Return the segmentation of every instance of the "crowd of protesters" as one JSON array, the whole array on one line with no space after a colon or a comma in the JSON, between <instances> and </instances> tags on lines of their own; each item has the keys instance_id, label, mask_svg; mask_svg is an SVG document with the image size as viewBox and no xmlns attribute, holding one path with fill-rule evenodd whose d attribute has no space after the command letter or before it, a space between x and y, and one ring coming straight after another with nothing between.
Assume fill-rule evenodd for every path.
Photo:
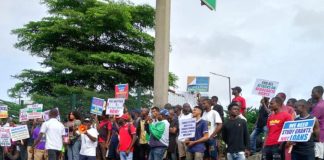
<instances>
[{"instance_id":1,"label":"crowd of protesters","mask_svg":"<svg viewBox=\"0 0 324 160\"><path fill-rule=\"evenodd\" d=\"M291 97L285 105L286 95L280 92L273 98L262 98L257 119L253 131L249 134L246 116L247 108L245 100L241 95L242 89L238 87L232 88L234 97L225 114L222 106L218 104L218 99L215 95L211 99L205 98L200 98L195 107L187 103L182 105L172 106L168 104L161 108L157 107L143 108L139 111L128 112L126 107L123 115L118 116L106 115L105 110L101 116L81 117L78 112L74 111L68 114L68 122L62 123L56 118L59 112L55 109L50 110L49 115L50 119L45 122L40 118L24 123L28 125L31 137L22 141L12 142L11 147L1 147L4 160L62 160L142 160L215 160L225 157L229 160L243 160L257 152L257 144L260 133L265 136L261 151L263 160L308 160L323 159L324 151L324 102L322 98L324 90L322 86L313 87L310 100L297 100ZM306 142L285 142L281 144L278 140L285 121L316 119L311 138ZM179 130L179 121L193 117L196 121L195 136L187 139L178 138ZM17 125L9 118L4 126L13 127ZM224 152L222 142L226 143ZM86 128L82 133L80 127Z\"/></svg>"}]
</instances>

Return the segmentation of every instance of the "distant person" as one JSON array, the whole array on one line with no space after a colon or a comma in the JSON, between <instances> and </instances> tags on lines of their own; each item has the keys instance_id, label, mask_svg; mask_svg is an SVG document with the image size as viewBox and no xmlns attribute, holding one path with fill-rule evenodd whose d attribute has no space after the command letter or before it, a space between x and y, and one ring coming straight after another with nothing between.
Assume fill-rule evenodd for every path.
<instances>
[{"instance_id":1,"label":"distant person","mask_svg":"<svg viewBox=\"0 0 324 160\"><path fill-rule=\"evenodd\" d=\"M265 97L263 97L260 103L259 112L254 128L250 136L250 144L251 154L254 154L256 151L256 140L258 136L262 133L266 133L267 131L267 120L270 112L271 112L269 108L269 98Z\"/></svg>"},{"instance_id":2,"label":"distant person","mask_svg":"<svg viewBox=\"0 0 324 160\"><path fill-rule=\"evenodd\" d=\"M201 107L197 106L195 107L194 107L192 115L196 120L196 126L195 137L189 139L185 141L186 146L187 144L188 149L186 153L186 160L203 160L205 150L206 150L205 142L208 141L209 138L208 133L208 122L202 119L201 116L203 112L203 110Z\"/></svg>"},{"instance_id":3,"label":"distant person","mask_svg":"<svg viewBox=\"0 0 324 160\"><path fill-rule=\"evenodd\" d=\"M314 101L317 102L315 106L313 107L312 111L312 115L318 119L320 127L320 135L319 142L315 143L315 157L321 159L323 159L324 157L324 105L323 94L324 90L322 86L317 86L313 88L311 96Z\"/></svg>"},{"instance_id":4,"label":"distant person","mask_svg":"<svg viewBox=\"0 0 324 160\"><path fill-rule=\"evenodd\" d=\"M219 105L218 102L218 97L216 96L212 96L211 100L212 102L213 110L217 111L221 117L221 118L224 123L224 115L223 106Z\"/></svg>"},{"instance_id":5,"label":"distant person","mask_svg":"<svg viewBox=\"0 0 324 160\"><path fill-rule=\"evenodd\" d=\"M234 95L234 98L232 99L232 103L233 101L240 102L241 106L240 113L244 116L245 116L246 108L246 101L241 95L242 90L241 88L237 86L237 87L232 88L232 95Z\"/></svg>"},{"instance_id":6,"label":"distant person","mask_svg":"<svg viewBox=\"0 0 324 160\"><path fill-rule=\"evenodd\" d=\"M138 144L135 149L139 150L138 156L137 159L142 160L147 160L149 155L150 150L150 146L148 144L148 140L145 138L148 136L146 130L145 131L146 122L147 118L148 120L149 110L148 108L142 108L141 110L141 114L140 119L137 125L136 132L138 139Z\"/></svg>"},{"instance_id":7,"label":"distant person","mask_svg":"<svg viewBox=\"0 0 324 160\"><path fill-rule=\"evenodd\" d=\"M292 152L292 160L315 160L315 151L314 149L315 145L315 141L318 141L319 139L320 130L319 127L319 123L317 119L313 116L308 113L309 107L310 107L307 102L306 100L301 99L296 102L296 111L299 116L299 117L294 120L297 121L309 119L315 119L315 123L311 137L307 142L288 142L288 145L293 145Z\"/></svg>"},{"instance_id":8,"label":"distant person","mask_svg":"<svg viewBox=\"0 0 324 160\"><path fill-rule=\"evenodd\" d=\"M204 112L202 118L202 119L207 121L208 123L209 136L209 140L206 143L206 150L204 156L207 159L217 159L218 155L217 150L217 146L216 135L220 133L222 126L222 120L218 112L214 110L211 109L212 105L212 104L211 100L207 99L205 99L203 100Z\"/></svg>"},{"instance_id":9,"label":"distant person","mask_svg":"<svg viewBox=\"0 0 324 160\"><path fill-rule=\"evenodd\" d=\"M57 120L58 112L59 111L55 109L51 109L49 113L49 117L50 119L42 124L40 131L40 133L32 147L35 148L41 140L44 135L46 137L46 141L45 148L47 150L48 156L48 160L59 160L59 158L63 145L63 137L65 134L65 129L63 124Z\"/></svg>"},{"instance_id":10,"label":"distant person","mask_svg":"<svg viewBox=\"0 0 324 160\"><path fill-rule=\"evenodd\" d=\"M129 118L128 114L125 114L118 118L118 125L120 126L119 131L119 145L118 150L120 154L120 160L131 160L133 159L133 155L134 145L137 138L136 137L136 129L134 125L129 122Z\"/></svg>"},{"instance_id":11,"label":"distant person","mask_svg":"<svg viewBox=\"0 0 324 160\"><path fill-rule=\"evenodd\" d=\"M43 136L38 144L35 148L35 149L31 151L33 154L33 159L36 160L45 160L46 156L45 155L45 148L46 140L45 136ZM36 121L35 125L36 125L32 133L32 137L35 141L37 139L40 133L41 128L43 121L43 119L41 118L40 118L36 119Z\"/></svg>"},{"instance_id":12,"label":"distant person","mask_svg":"<svg viewBox=\"0 0 324 160\"><path fill-rule=\"evenodd\" d=\"M168 120L170 124L169 131L169 145L167 151L167 156L169 160L177 160L177 139L179 127L179 122L175 112L173 108L172 108L168 110L169 112Z\"/></svg>"},{"instance_id":13,"label":"distant person","mask_svg":"<svg viewBox=\"0 0 324 160\"><path fill-rule=\"evenodd\" d=\"M98 146L96 150L96 156L97 154L98 159L102 160L106 160L106 154L110 140L111 136L112 128L112 124L109 118L109 115L106 115L106 111L103 111L101 117L100 115L101 121L99 122L95 122L100 125L97 125L97 129L99 133L98 140Z\"/></svg>"},{"instance_id":14,"label":"distant person","mask_svg":"<svg viewBox=\"0 0 324 160\"><path fill-rule=\"evenodd\" d=\"M283 101L280 97L275 97L271 99L270 104L270 110L274 113L270 114L270 115L267 121L268 134L267 135L265 139L264 146L262 153L262 160L280 160L285 158L281 156L282 153L281 144L278 140L282 130L283 126L286 121L291 121L292 119L291 115L286 112L281 111L281 107L283 106Z\"/></svg>"},{"instance_id":15,"label":"distant person","mask_svg":"<svg viewBox=\"0 0 324 160\"><path fill-rule=\"evenodd\" d=\"M81 116L80 116L79 112L75 111L68 113L68 122L64 125L69 128L69 144L67 144L67 152L68 160L79 160L81 143L80 137L81 136L76 134L76 130L78 129L81 124Z\"/></svg>"},{"instance_id":16,"label":"distant person","mask_svg":"<svg viewBox=\"0 0 324 160\"><path fill-rule=\"evenodd\" d=\"M91 118L85 118L83 122L84 125L87 126L87 129L84 134L83 132L81 135L81 143L80 156L80 160L96 160L96 149L98 141L98 137L99 133L98 132L95 128L91 127L92 123L90 119Z\"/></svg>"},{"instance_id":17,"label":"distant person","mask_svg":"<svg viewBox=\"0 0 324 160\"><path fill-rule=\"evenodd\" d=\"M289 98L286 104L286 106L290 106L290 107L294 108L295 112L296 112L295 103L298 101L294 98L290 98L290 100ZM296 114L296 116L297 116L297 115Z\"/></svg>"},{"instance_id":18,"label":"distant person","mask_svg":"<svg viewBox=\"0 0 324 160\"><path fill-rule=\"evenodd\" d=\"M238 117L240 113L240 108L236 103L232 103L228 106L229 118L224 124L222 130L222 136L224 141L227 145L227 150L226 148L227 154L227 160L245 160L245 153L248 157L249 153L249 135L247 127L247 122L244 120Z\"/></svg>"},{"instance_id":19,"label":"distant person","mask_svg":"<svg viewBox=\"0 0 324 160\"><path fill-rule=\"evenodd\" d=\"M185 139L179 139L179 137L177 143L178 147L178 151L179 157L180 160L184 160L186 156L187 147L184 142L185 142ZM191 118L192 118L191 108L189 104L187 103L183 104L183 106L182 113L178 116L178 120L186 119Z\"/></svg>"}]
</instances>

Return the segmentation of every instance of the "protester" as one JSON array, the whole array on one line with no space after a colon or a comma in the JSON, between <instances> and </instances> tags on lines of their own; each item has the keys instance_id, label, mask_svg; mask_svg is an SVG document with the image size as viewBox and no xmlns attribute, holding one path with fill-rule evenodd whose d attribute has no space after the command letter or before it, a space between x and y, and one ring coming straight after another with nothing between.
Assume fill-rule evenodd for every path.
<instances>
[{"instance_id":1,"label":"protester","mask_svg":"<svg viewBox=\"0 0 324 160\"><path fill-rule=\"evenodd\" d=\"M233 101L232 102L232 103L236 103L240 108L242 107L241 102L235 100ZM240 118L246 121L247 121L247 120L240 111L239 118Z\"/></svg>"},{"instance_id":2,"label":"protester","mask_svg":"<svg viewBox=\"0 0 324 160\"><path fill-rule=\"evenodd\" d=\"M290 107L294 108L294 109L296 113L296 109L295 106L296 108L295 103L298 101L294 98L290 98L290 100L289 98L286 104L286 106L290 106ZM297 117L297 114L296 115Z\"/></svg>"},{"instance_id":3,"label":"protester","mask_svg":"<svg viewBox=\"0 0 324 160\"><path fill-rule=\"evenodd\" d=\"M79 160L81 143L80 138L80 136L75 133L81 123L80 116L79 112L75 111L68 113L68 122L64 125L69 128L69 142L67 145L67 152L68 160Z\"/></svg>"},{"instance_id":4,"label":"protester","mask_svg":"<svg viewBox=\"0 0 324 160\"><path fill-rule=\"evenodd\" d=\"M217 148L216 135L220 133L222 126L222 121L220 116L217 111L211 109L212 105L212 104L211 100L207 99L205 99L203 100L204 112L202 118L202 119L207 121L208 123L209 139L206 143L206 150L204 154L204 157L207 159L217 159Z\"/></svg>"},{"instance_id":5,"label":"protester","mask_svg":"<svg viewBox=\"0 0 324 160\"><path fill-rule=\"evenodd\" d=\"M32 159L35 160L45 160L46 157L45 152L45 148L46 140L45 136L43 136L38 144L35 148L34 150L30 150L29 153L33 153ZM43 119L42 118L38 118L37 120L36 118L35 128L34 128L32 133L32 137L35 141L37 139L40 133L41 128L43 121Z\"/></svg>"},{"instance_id":6,"label":"protester","mask_svg":"<svg viewBox=\"0 0 324 160\"><path fill-rule=\"evenodd\" d=\"M58 116L58 110L54 109L51 109L49 113L49 117L50 119L42 124L39 135L35 141L32 147L35 148L41 140L43 136L46 136L46 140L45 149L47 150L48 154L48 160L58 160L60 155L61 150L63 146L63 137L65 134L65 130L63 124L58 121L56 117Z\"/></svg>"},{"instance_id":7,"label":"protester","mask_svg":"<svg viewBox=\"0 0 324 160\"><path fill-rule=\"evenodd\" d=\"M29 152L31 149L32 151L32 146L34 142L34 139L32 135L33 135L33 131L37 122L35 121L37 120L29 120L27 123L28 130L30 135L31 135L30 138L29 138L25 141L27 141L27 146L26 150L27 154L27 160L33 160L33 154L34 154L33 152ZM20 158L23 159L23 157Z\"/></svg>"},{"instance_id":8,"label":"protester","mask_svg":"<svg viewBox=\"0 0 324 160\"><path fill-rule=\"evenodd\" d=\"M227 154L227 160L245 160L245 153L248 157L249 153L249 149L248 151L249 145L249 136L247 126L247 122L244 120L238 117L240 113L240 108L236 103L232 103L228 106L229 118L224 124L222 130L222 135L223 139L227 145L227 150L226 148Z\"/></svg>"},{"instance_id":9,"label":"protester","mask_svg":"<svg viewBox=\"0 0 324 160\"><path fill-rule=\"evenodd\" d=\"M80 139L81 139L80 159L81 160L96 160L96 155L97 139L99 134L97 130L96 129L91 127L92 123L90 119L91 118L85 118L83 122L87 129L85 132L86 133L81 133Z\"/></svg>"},{"instance_id":10,"label":"protester","mask_svg":"<svg viewBox=\"0 0 324 160\"><path fill-rule=\"evenodd\" d=\"M19 160L20 158L20 154L18 150L16 149L18 148L20 148L16 146L18 145L12 144L12 145L4 150L4 155L3 153L4 160Z\"/></svg>"},{"instance_id":11,"label":"protester","mask_svg":"<svg viewBox=\"0 0 324 160\"><path fill-rule=\"evenodd\" d=\"M288 142L288 146L293 145L292 152L292 160L315 160L315 151L314 149L315 145L315 141L318 141L319 137L320 130L319 129L319 123L317 119L313 116L308 113L309 107L308 103L306 100L302 99L296 102L296 111L299 116L299 117L294 120L297 121L309 119L315 119L315 123L311 137L307 142Z\"/></svg>"},{"instance_id":12,"label":"protester","mask_svg":"<svg viewBox=\"0 0 324 160\"><path fill-rule=\"evenodd\" d=\"M223 105L222 107L219 103L218 105L218 97L216 96L212 96L211 99L213 108L212 109L218 112L221 117L221 118L224 123L224 116Z\"/></svg>"},{"instance_id":13,"label":"protester","mask_svg":"<svg viewBox=\"0 0 324 160\"><path fill-rule=\"evenodd\" d=\"M169 114L167 110L165 109L160 110L158 107L152 107L151 111L153 120L152 119L148 119L147 123L149 123L148 129L149 128L150 137L149 144L151 148L149 158L149 160L162 160L169 144L169 128L170 124L169 123L166 119Z\"/></svg>"},{"instance_id":14,"label":"protester","mask_svg":"<svg viewBox=\"0 0 324 160\"><path fill-rule=\"evenodd\" d=\"M184 142L185 142L185 139L179 139L179 137L177 143L178 147L178 151L179 157L180 160L184 160L186 156L187 147L186 146ZM181 114L179 115L178 120L189 119L187 118L192 118L191 108L189 104L188 103L184 103L186 104L183 104L183 109Z\"/></svg>"},{"instance_id":15,"label":"protester","mask_svg":"<svg viewBox=\"0 0 324 160\"><path fill-rule=\"evenodd\" d=\"M323 159L324 157L324 105L323 94L324 90L322 86L317 86L313 88L311 96L314 101L317 102L315 106L313 107L312 111L312 115L318 119L320 128L320 135L319 142L315 143L315 157L321 159Z\"/></svg>"},{"instance_id":16,"label":"protester","mask_svg":"<svg viewBox=\"0 0 324 160\"><path fill-rule=\"evenodd\" d=\"M106 155L108 147L110 141L112 126L111 122L109 119L109 115L106 115L106 113L104 110L101 117L101 120L97 126L97 129L99 133L98 140L98 145L96 153L97 153L97 159L100 160L106 160Z\"/></svg>"},{"instance_id":17,"label":"protester","mask_svg":"<svg viewBox=\"0 0 324 160\"><path fill-rule=\"evenodd\" d=\"M197 106L195 107L194 107L192 115L196 120L196 126L195 137L193 138L191 138L185 141L185 143L188 147L188 149L186 153L186 160L203 160L205 149L206 151L205 142L209 140L208 131L208 122L204 120L201 118L203 111L203 110L201 107Z\"/></svg>"},{"instance_id":18,"label":"protester","mask_svg":"<svg viewBox=\"0 0 324 160\"><path fill-rule=\"evenodd\" d=\"M279 160L284 159L284 157L280 155L282 154L281 144L278 140L282 129L285 122L288 121L292 120L292 119L291 115L286 112L281 112L281 108L283 105L283 101L280 97L275 97L271 99L270 104L270 108L273 113L271 114L270 115L267 121L268 134L267 135L265 139L262 158L264 160Z\"/></svg>"},{"instance_id":19,"label":"protester","mask_svg":"<svg viewBox=\"0 0 324 160\"><path fill-rule=\"evenodd\" d=\"M132 160L133 158L133 149L136 139L136 130L134 125L128 122L129 120L129 116L126 114L125 114L118 118L118 125L120 126L119 131L119 140L118 151L120 154L120 159L123 160Z\"/></svg>"},{"instance_id":20,"label":"protester","mask_svg":"<svg viewBox=\"0 0 324 160\"><path fill-rule=\"evenodd\" d=\"M140 120L139 120L137 125L136 132L138 139L138 144L135 148L135 151L137 148L138 152L138 157L133 158L135 159L144 160L147 160L149 155L150 150L150 146L148 144L148 140L146 139L147 135L147 133L145 129L146 121L148 118L149 113L149 109L147 108L142 108L141 113Z\"/></svg>"},{"instance_id":21,"label":"protester","mask_svg":"<svg viewBox=\"0 0 324 160\"><path fill-rule=\"evenodd\" d=\"M250 146L251 154L254 154L256 151L256 140L259 135L267 132L267 128L266 123L267 125L267 119L269 115L270 111L271 112L269 108L269 98L265 97L261 99L258 116L253 130L250 136Z\"/></svg>"},{"instance_id":22,"label":"protester","mask_svg":"<svg viewBox=\"0 0 324 160\"><path fill-rule=\"evenodd\" d=\"M167 156L169 160L177 160L177 142L177 137L179 128L179 124L178 119L176 116L175 112L173 108L171 108L170 110L169 108L169 113L168 120L170 124L169 131L169 141L168 152Z\"/></svg>"},{"instance_id":23,"label":"protester","mask_svg":"<svg viewBox=\"0 0 324 160\"><path fill-rule=\"evenodd\" d=\"M241 96L240 95L242 91L242 89L241 88L237 86L237 87L232 88L232 94L234 95L234 99L233 97L232 102L237 101L235 102L240 102L241 106L240 113L244 116L245 116L246 108L246 103L245 99Z\"/></svg>"},{"instance_id":24,"label":"protester","mask_svg":"<svg viewBox=\"0 0 324 160\"><path fill-rule=\"evenodd\" d=\"M175 108L175 112L177 117L178 117L182 114L182 110L184 108L180 105L176 105Z\"/></svg>"},{"instance_id":25,"label":"protester","mask_svg":"<svg viewBox=\"0 0 324 160\"><path fill-rule=\"evenodd\" d=\"M119 129L119 125L117 123L115 116L111 116L110 118L111 124L112 122L111 137L109 142L108 140L108 149L109 147L108 158L106 159L111 160L118 160L120 159L120 155L117 152L118 145L119 143L119 138L118 140L119 134L118 135ZM97 155L97 159L99 157L101 157Z\"/></svg>"}]
</instances>

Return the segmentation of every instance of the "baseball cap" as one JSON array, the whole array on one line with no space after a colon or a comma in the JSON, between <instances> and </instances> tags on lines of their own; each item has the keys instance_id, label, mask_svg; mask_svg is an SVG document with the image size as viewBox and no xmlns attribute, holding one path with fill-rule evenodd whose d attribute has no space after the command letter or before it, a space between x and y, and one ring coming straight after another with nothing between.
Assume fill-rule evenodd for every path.
<instances>
[{"instance_id":1,"label":"baseball cap","mask_svg":"<svg viewBox=\"0 0 324 160\"><path fill-rule=\"evenodd\" d=\"M84 121L86 122L90 122L91 121L90 118L85 118Z\"/></svg>"},{"instance_id":2,"label":"baseball cap","mask_svg":"<svg viewBox=\"0 0 324 160\"><path fill-rule=\"evenodd\" d=\"M126 120L126 121L130 119L129 118L128 114L124 114L121 116L117 118L119 119L120 118Z\"/></svg>"},{"instance_id":3,"label":"baseball cap","mask_svg":"<svg viewBox=\"0 0 324 160\"><path fill-rule=\"evenodd\" d=\"M232 90L236 90L240 93L242 90L239 86L235 86L237 87L232 88Z\"/></svg>"},{"instance_id":4,"label":"baseball cap","mask_svg":"<svg viewBox=\"0 0 324 160\"><path fill-rule=\"evenodd\" d=\"M165 116L169 116L169 111L166 109L162 109L161 111L160 109L160 114Z\"/></svg>"}]
</instances>

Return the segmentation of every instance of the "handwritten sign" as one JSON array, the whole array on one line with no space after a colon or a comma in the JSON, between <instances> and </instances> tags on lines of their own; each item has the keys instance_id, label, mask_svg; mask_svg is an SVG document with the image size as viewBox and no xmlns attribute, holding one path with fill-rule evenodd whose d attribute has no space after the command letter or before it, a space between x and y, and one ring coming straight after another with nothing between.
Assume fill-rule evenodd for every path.
<instances>
[{"instance_id":1,"label":"handwritten sign","mask_svg":"<svg viewBox=\"0 0 324 160\"><path fill-rule=\"evenodd\" d=\"M28 121L28 117L27 108L22 108L24 109L20 109L19 120L19 122L24 122Z\"/></svg>"},{"instance_id":2,"label":"handwritten sign","mask_svg":"<svg viewBox=\"0 0 324 160\"><path fill-rule=\"evenodd\" d=\"M285 122L282 130L278 141L281 142L285 141L300 142L307 142L310 138L313 131L313 128L315 123L315 119L306 119L308 120L289 121Z\"/></svg>"},{"instance_id":3,"label":"handwritten sign","mask_svg":"<svg viewBox=\"0 0 324 160\"><path fill-rule=\"evenodd\" d=\"M106 114L109 115L122 115L123 113L125 99L123 98L111 98L113 99L108 99L107 103L107 107Z\"/></svg>"},{"instance_id":4,"label":"handwritten sign","mask_svg":"<svg viewBox=\"0 0 324 160\"><path fill-rule=\"evenodd\" d=\"M4 105L2 106L0 106L0 118L8 118L8 106Z\"/></svg>"},{"instance_id":5,"label":"handwritten sign","mask_svg":"<svg viewBox=\"0 0 324 160\"><path fill-rule=\"evenodd\" d=\"M188 119L180 119L179 122L179 139L191 138L195 136L196 126L196 122L195 118L190 118Z\"/></svg>"},{"instance_id":6,"label":"handwritten sign","mask_svg":"<svg viewBox=\"0 0 324 160\"><path fill-rule=\"evenodd\" d=\"M42 118L43 113L42 112L43 108L43 104L35 104L31 105L27 105L28 120L29 119L33 119Z\"/></svg>"},{"instance_id":7,"label":"handwritten sign","mask_svg":"<svg viewBox=\"0 0 324 160\"><path fill-rule=\"evenodd\" d=\"M98 115L102 115L103 109L105 104L105 100L99 98L93 97L92 100L90 109L90 113Z\"/></svg>"},{"instance_id":8,"label":"handwritten sign","mask_svg":"<svg viewBox=\"0 0 324 160\"><path fill-rule=\"evenodd\" d=\"M266 80L261 79L257 79L254 86L252 93L256 95L261 95L259 96L267 97L271 98L274 97L279 84L279 82Z\"/></svg>"},{"instance_id":9,"label":"handwritten sign","mask_svg":"<svg viewBox=\"0 0 324 160\"><path fill-rule=\"evenodd\" d=\"M28 130L27 125L20 125L22 126L12 127L10 128L10 132L11 138L13 141L17 141L29 138L30 136Z\"/></svg>"},{"instance_id":10,"label":"handwritten sign","mask_svg":"<svg viewBox=\"0 0 324 160\"><path fill-rule=\"evenodd\" d=\"M10 132L10 128L6 127L2 127L4 128L0 128L0 146L11 146L11 141Z\"/></svg>"},{"instance_id":11,"label":"handwritten sign","mask_svg":"<svg viewBox=\"0 0 324 160\"><path fill-rule=\"evenodd\" d=\"M49 116L49 114L50 110L47 110L43 112L43 120L46 121L50 119ZM58 121L59 120L60 122L60 118L59 109L58 108L54 108L58 111L58 116L56 117Z\"/></svg>"},{"instance_id":12,"label":"handwritten sign","mask_svg":"<svg viewBox=\"0 0 324 160\"><path fill-rule=\"evenodd\" d=\"M128 99L128 97L129 85L127 84L118 84L120 85L115 85L115 98L123 98Z\"/></svg>"}]
</instances>

